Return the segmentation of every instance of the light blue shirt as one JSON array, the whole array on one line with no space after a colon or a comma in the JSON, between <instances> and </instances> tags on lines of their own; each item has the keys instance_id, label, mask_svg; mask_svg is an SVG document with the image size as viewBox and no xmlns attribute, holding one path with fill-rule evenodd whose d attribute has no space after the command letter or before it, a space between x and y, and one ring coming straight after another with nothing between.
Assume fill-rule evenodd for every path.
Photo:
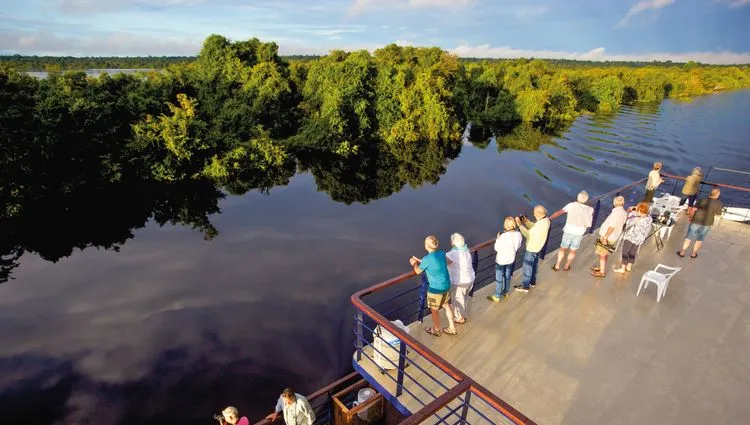
<instances>
[{"instance_id":1,"label":"light blue shirt","mask_svg":"<svg viewBox=\"0 0 750 425\"><path fill-rule=\"evenodd\" d=\"M428 254L422 258L418 268L425 273L429 284L428 292L436 294L441 294L450 290L450 277L447 265L445 252L441 250L437 250Z\"/></svg>"}]
</instances>

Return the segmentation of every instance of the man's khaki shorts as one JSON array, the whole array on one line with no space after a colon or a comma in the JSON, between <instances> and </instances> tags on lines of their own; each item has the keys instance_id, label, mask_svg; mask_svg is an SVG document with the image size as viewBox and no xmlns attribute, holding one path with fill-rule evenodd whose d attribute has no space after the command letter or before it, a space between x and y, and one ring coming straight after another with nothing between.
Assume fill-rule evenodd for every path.
<instances>
[{"instance_id":1,"label":"man's khaki shorts","mask_svg":"<svg viewBox=\"0 0 750 425\"><path fill-rule=\"evenodd\" d=\"M438 309L451 302L450 290L446 292L441 294L437 294L428 292L427 295L427 307L433 309Z\"/></svg>"}]
</instances>

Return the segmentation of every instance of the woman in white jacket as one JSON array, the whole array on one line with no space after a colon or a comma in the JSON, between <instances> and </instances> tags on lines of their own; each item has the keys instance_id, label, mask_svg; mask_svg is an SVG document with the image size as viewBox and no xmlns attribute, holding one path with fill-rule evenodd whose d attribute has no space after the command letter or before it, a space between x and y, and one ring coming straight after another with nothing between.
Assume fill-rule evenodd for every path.
<instances>
[{"instance_id":1,"label":"woman in white jacket","mask_svg":"<svg viewBox=\"0 0 750 425\"><path fill-rule=\"evenodd\" d=\"M451 234L451 241L453 248L446 254L446 258L451 261L448 266L451 284L451 297L453 301L454 311L454 322L460 324L465 323L467 315L466 298L474 283L475 276L475 272L472 265L472 256L463 236L458 233Z\"/></svg>"},{"instance_id":2,"label":"woman in white jacket","mask_svg":"<svg viewBox=\"0 0 750 425\"><path fill-rule=\"evenodd\" d=\"M500 302L503 298L507 298L510 290L510 283L517 251L521 247L523 240L521 233L517 229L515 221L513 217L506 217L504 221L504 232L498 233L494 248L497 253L495 269L496 271L496 289L494 294L487 297L490 301L496 302Z\"/></svg>"}]
</instances>

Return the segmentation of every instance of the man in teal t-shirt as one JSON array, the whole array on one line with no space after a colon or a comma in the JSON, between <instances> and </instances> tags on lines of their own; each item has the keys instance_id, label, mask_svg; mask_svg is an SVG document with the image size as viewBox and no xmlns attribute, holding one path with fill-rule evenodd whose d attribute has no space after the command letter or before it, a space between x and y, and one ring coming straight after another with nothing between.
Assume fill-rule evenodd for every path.
<instances>
[{"instance_id":1,"label":"man in teal t-shirt","mask_svg":"<svg viewBox=\"0 0 750 425\"><path fill-rule=\"evenodd\" d=\"M445 251L438 250L438 239L434 236L428 236L425 240L425 248L428 254L421 259L415 257L411 257L410 262L416 274L426 273L427 280L429 284L427 294L427 306L430 307L433 326L425 328L426 332L437 337L441 335L439 308L445 307L446 315L450 326L441 330L447 334L455 335L456 333L450 295L450 279L447 266L451 263L446 257Z\"/></svg>"}]
</instances>

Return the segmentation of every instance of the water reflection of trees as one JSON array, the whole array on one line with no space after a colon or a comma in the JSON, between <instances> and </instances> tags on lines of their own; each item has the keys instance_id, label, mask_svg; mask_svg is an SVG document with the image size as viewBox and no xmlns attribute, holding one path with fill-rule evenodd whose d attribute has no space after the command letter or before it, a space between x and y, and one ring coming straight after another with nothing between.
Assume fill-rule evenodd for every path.
<instances>
[{"instance_id":1,"label":"water reflection of trees","mask_svg":"<svg viewBox=\"0 0 750 425\"><path fill-rule=\"evenodd\" d=\"M309 151L298 154L301 169L309 171L314 176L318 189L327 192L334 201L350 204L357 202L365 204L373 200L384 198L399 191L406 184L416 188L426 183L435 184L446 170L447 162L457 156L460 151L460 140L442 141L423 141L402 145L384 143L366 146L355 154L345 157L330 152L326 153Z\"/></svg>"}]
</instances>

